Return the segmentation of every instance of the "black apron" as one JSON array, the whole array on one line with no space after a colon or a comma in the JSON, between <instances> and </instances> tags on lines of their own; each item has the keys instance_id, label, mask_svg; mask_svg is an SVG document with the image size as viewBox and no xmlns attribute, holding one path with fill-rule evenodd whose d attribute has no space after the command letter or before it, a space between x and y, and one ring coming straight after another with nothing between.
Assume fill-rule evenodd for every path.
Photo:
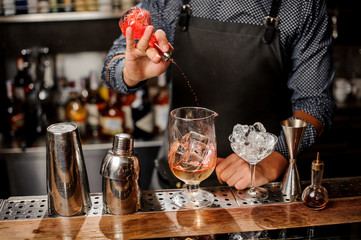
<instances>
[{"instance_id":1,"label":"black apron","mask_svg":"<svg viewBox=\"0 0 361 240\"><path fill-rule=\"evenodd\" d=\"M215 121L218 157L226 157L232 153L228 138L237 123L250 125L256 122L261 122L269 132L279 135L280 131L280 121L285 119L291 115L290 97L288 93L286 79L283 73L282 59L280 49L278 32L274 31L273 39L268 43L264 42L265 26L236 23L227 23L191 16L188 23L187 32L181 26L177 26L175 37L175 50L173 58L184 72L197 97L200 106L213 110L219 114ZM171 70L171 109L186 106L197 106L193 93L179 70L173 66ZM159 161L160 176L173 184L177 182L168 166L167 158ZM209 185L205 179L203 186L216 184L216 182L208 180Z\"/></svg>"}]
</instances>

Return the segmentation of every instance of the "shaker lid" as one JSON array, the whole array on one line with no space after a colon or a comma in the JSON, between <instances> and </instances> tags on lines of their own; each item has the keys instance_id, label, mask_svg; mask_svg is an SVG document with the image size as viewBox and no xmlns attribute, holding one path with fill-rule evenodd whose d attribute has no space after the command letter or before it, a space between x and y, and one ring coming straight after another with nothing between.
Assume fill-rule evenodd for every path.
<instances>
[{"instance_id":1,"label":"shaker lid","mask_svg":"<svg viewBox=\"0 0 361 240\"><path fill-rule=\"evenodd\" d=\"M47 132L54 134L61 134L68 133L73 131L78 128L77 127L74 123L67 122L64 122L60 123L56 123L51 125L47 128Z\"/></svg>"},{"instance_id":2,"label":"shaker lid","mask_svg":"<svg viewBox=\"0 0 361 240\"><path fill-rule=\"evenodd\" d=\"M133 149L134 143L134 139L131 135L124 133L118 133L120 134L116 134L113 139L113 150L114 152L123 151L132 151Z\"/></svg>"}]
</instances>

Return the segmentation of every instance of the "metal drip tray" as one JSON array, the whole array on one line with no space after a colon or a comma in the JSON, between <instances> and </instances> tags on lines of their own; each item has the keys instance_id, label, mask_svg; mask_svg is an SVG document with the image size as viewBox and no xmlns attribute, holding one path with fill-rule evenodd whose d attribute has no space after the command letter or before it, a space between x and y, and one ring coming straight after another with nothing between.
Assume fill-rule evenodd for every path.
<instances>
[{"instance_id":1,"label":"metal drip tray","mask_svg":"<svg viewBox=\"0 0 361 240\"><path fill-rule=\"evenodd\" d=\"M6 220L29 219L36 219L49 218L48 209L47 196L43 195L44 196L36 196L16 197L12 197L6 200L4 200L3 205L0 212L0 220ZM102 198L101 194L95 194L91 196L92 206L91 210L89 211L88 216L102 215L102 206L103 208Z\"/></svg>"},{"instance_id":2,"label":"metal drip tray","mask_svg":"<svg viewBox=\"0 0 361 240\"><path fill-rule=\"evenodd\" d=\"M178 206L172 203L172 199L173 195L180 191L179 189L160 191L143 191L143 207L142 212L161 211L176 211L181 209ZM239 206L230 187L219 187L217 188L204 188L213 194L215 199L213 204L209 208L222 208L237 207Z\"/></svg>"},{"instance_id":3,"label":"metal drip tray","mask_svg":"<svg viewBox=\"0 0 361 240\"><path fill-rule=\"evenodd\" d=\"M47 196L41 196L12 197L5 200L0 200L0 220L40 219L45 218L50 218L48 211ZM262 201L246 202L237 197L237 190L229 187L224 187L204 188L215 196L215 200L211 208L230 208L254 205L282 203L291 202L293 199L289 199L280 192L280 183L276 182L267 184L263 187L267 189L269 194L268 198ZM148 191L142 191L142 212L171 211L178 211L180 208L172 203L172 196L180 190L179 189ZM354 177L350 178L330 179L325 179L322 184L328 191L330 198L350 197L355 196L361 196L361 177ZM94 216L103 215L103 199L101 193L91 194L92 206L87 216ZM310 182L302 182L303 190Z\"/></svg>"}]
</instances>

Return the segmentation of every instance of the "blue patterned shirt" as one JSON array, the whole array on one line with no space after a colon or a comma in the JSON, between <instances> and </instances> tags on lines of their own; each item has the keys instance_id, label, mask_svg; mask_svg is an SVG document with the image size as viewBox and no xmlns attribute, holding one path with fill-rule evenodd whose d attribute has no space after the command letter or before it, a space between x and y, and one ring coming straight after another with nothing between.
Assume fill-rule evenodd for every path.
<instances>
[{"instance_id":1,"label":"blue patterned shirt","mask_svg":"<svg viewBox=\"0 0 361 240\"><path fill-rule=\"evenodd\" d=\"M277 17L279 21L278 29L280 37L280 44L283 63L287 72L288 80L287 84L292 93L291 99L293 112L302 111L318 119L322 124L323 128L328 129L332 122L334 105L331 95L331 88L334 75L334 69L332 63L332 52L331 47L332 41L326 4L324 0L290 0L281 2ZM269 15L272 0L262 0L256 1L252 0L231 0L227 1L217 0L191 0L190 3L192 12L192 16L224 22L243 23L257 25L263 25L265 17ZM179 10L182 5L182 0L143 0L138 6L150 12L152 19L152 25L157 29L161 29L165 32L170 43L174 44L175 30L179 14ZM114 43L106 57L102 76L108 87L115 89L120 92L128 93L136 88L129 88L123 81L122 71L124 66L125 38L121 35ZM304 135L300 150L301 151L315 143L318 134L315 128L309 124ZM275 149L288 159L288 153L284 138L282 135Z\"/></svg>"}]
</instances>

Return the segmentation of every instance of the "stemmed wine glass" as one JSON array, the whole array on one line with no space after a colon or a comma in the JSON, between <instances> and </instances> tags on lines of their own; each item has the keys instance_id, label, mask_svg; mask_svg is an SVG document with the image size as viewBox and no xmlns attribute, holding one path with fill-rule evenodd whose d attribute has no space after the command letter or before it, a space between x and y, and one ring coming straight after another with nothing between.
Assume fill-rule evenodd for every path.
<instances>
[{"instance_id":1,"label":"stemmed wine glass","mask_svg":"<svg viewBox=\"0 0 361 240\"><path fill-rule=\"evenodd\" d=\"M257 122L253 125L244 125L238 124L234 126L233 131L229 138L232 150L250 164L251 178L251 187L247 190L241 190L237 193L240 198L245 201L252 202L263 200L268 197L268 191L263 188L254 186L255 180L255 174L256 164L271 154L278 139L275 135L267 132L262 123Z\"/></svg>"},{"instance_id":2,"label":"stemmed wine glass","mask_svg":"<svg viewBox=\"0 0 361 240\"><path fill-rule=\"evenodd\" d=\"M169 125L169 149L168 160L170 168L175 176L182 181L184 181L187 187L185 191L181 191L174 195L172 199L175 204L182 208L188 208L195 209L210 206L214 200L214 195L199 188L200 182L209 177L215 168L217 155L216 140L214 120L218 114L211 110L200 107L183 107L172 110L170 114Z\"/></svg>"}]
</instances>

